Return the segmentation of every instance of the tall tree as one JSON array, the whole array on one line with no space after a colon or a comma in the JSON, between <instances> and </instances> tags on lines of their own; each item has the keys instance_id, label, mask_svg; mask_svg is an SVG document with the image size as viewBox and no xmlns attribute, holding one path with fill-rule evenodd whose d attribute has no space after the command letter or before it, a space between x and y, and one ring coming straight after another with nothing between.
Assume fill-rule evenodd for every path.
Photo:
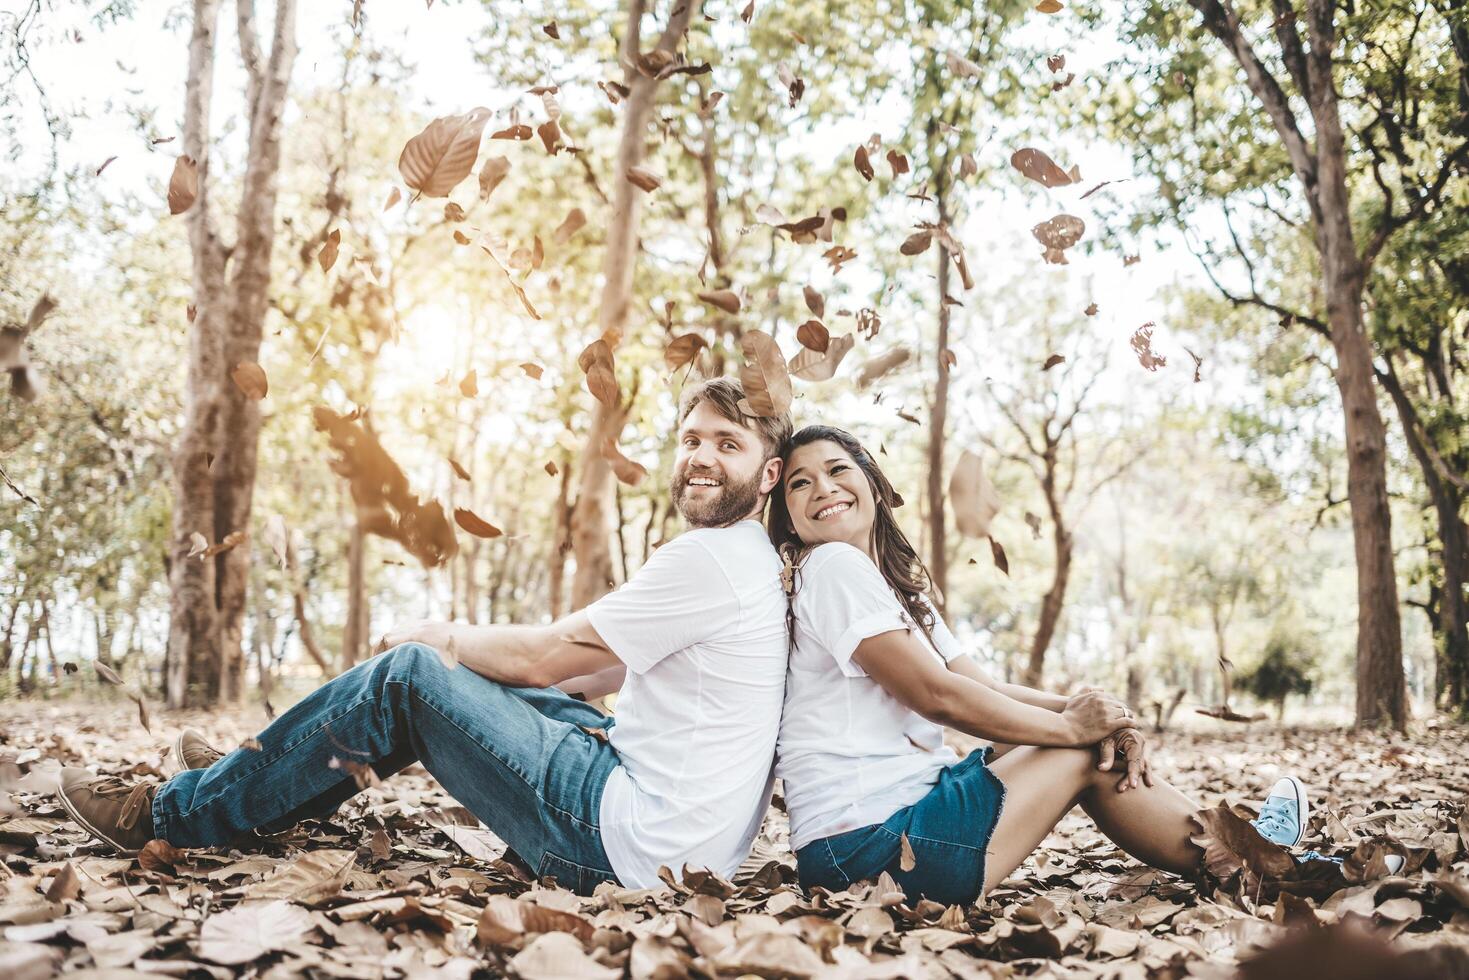
<instances>
[{"instance_id":1,"label":"tall tree","mask_svg":"<svg viewBox=\"0 0 1469 980\"><path fill-rule=\"evenodd\" d=\"M1305 0L1302 13L1288 0L1236 4L1233 0L1189 0L1196 24L1176 7L1152 3L1136 9L1127 35L1135 51L1164 53L1165 63L1148 66L1158 105L1128 104L1120 117L1142 160L1162 181L1163 203L1177 218L1190 207L1186 189L1196 187L1204 198L1228 198L1219 188L1276 191L1305 204L1305 225L1319 272L1321 314L1291 308L1283 297L1261 295L1250 256L1240 253L1251 279L1248 294L1219 287L1231 300L1267 308L1285 320L1317 327L1335 352L1334 378L1341 402L1347 450L1348 488L1356 560L1358 607L1356 718L1359 725L1405 726L1407 712L1398 592L1392 552L1385 427L1376 399L1372 345L1363 305L1364 291L1376 258L1394 234L1434 208L1469 149L1460 138L1432 147L1423 162L1425 193L1400 202L1384 181L1353 183L1361 164L1353 155L1372 108L1361 112L1354 77L1344 99L1339 93L1374 33L1404 31L1413 43L1424 43L1412 23L1434 4L1411 4L1385 13L1340 6L1329 0ZM1216 65L1196 41L1200 28L1221 44L1232 65ZM1265 194L1262 209L1283 213ZM1246 159L1238 156L1241 145L1256 148ZM1220 182L1220 162L1230 178Z\"/></svg>"},{"instance_id":2,"label":"tall tree","mask_svg":"<svg viewBox=\"0 0 1469 980\"><path fill-rule=\"evenodd\" d=\"M192 535L200 534L213 543L248 530L254 490L260 422L259 403L230 380L238 365L258 362L269 287L283 108L296 53L295 0L277 0L270 50L267 56L260 50L253 0L235 0L240 55L246 74L247 149L232 244L222 238L212 201L220 176L212 148L210 117L221 0L194 0L182 150L197 166L197 197L186 211L193 262L194 319L190 333L185 419L174 453L174 506L170 564L171 607L166 692L170 707L238 699L243 689L244 662L243 633L250 551L247 542L202 560L190 556Z\"/></svg>"},{"instance_id":3,"label":"tall tree","mask_svg":"<svg viewBox=\"0 0 1469 980\"><path fill-rule=\"evenodd\" d=\"M644 0L629 0L627 29L622 43L623 83L629 93L622 101L622 125L615 167L611 176L612 200L602 266L603 286L597 321L603 337L622 334L628 321L639 249L638 232L643 193L628 178L629 169L640 166L645 157L648 126L660 82L656 71L639 70ZM570 520L570 539L576 562L571 598L571 608L582 608L610 590L613 580L612 536L616 488L615 476L602 448L609 439L616 443L627 419L628 405L624 402L611 406L597 399L594 405L588 438L580 456L578 489ZM700 6L699 0L688 0L674 9L653 50L671 58Z\"/></svg>"}]
</instances>

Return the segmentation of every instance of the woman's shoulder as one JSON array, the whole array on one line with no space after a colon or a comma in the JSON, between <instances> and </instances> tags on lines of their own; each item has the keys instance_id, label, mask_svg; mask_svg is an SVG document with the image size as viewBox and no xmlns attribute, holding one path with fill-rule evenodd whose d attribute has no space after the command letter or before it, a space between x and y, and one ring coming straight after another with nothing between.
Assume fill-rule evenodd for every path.
<instances>
[{"instance_id":1,"label":"woman's shoulder","mask_svg":"<svg viewBox=\"0 0 1469 980\"><path fill-rule=\"evenodd\" d=\"M876 567L865 553L847 542L827 542L818 545L808 551L801 561L799 566L802 572L808 574L816 574L823 569L833 572L849 567L869 567L876 573Z\"/></svg>"}]
</instances>

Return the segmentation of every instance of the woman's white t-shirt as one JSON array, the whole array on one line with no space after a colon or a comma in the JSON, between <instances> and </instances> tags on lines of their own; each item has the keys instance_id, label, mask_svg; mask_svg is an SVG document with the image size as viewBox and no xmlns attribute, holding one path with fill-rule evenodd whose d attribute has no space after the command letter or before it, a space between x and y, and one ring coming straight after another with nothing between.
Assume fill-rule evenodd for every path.
<instances>
[{"instance_id":1,"label":"woman's white t-shirt","mask_svg":"<svg viewBox=\"0 0 1469 980\"><path fill-rule=\"evenodd\" d=\"M689 530L658 549L622 587L586 607L591 625L629 670L618 697L610 741L622 761L606 781L600 808L601 841L621 883L633 887L658 887L660 864L680 874L683 863L731 876L748 853L771 799L773 754L781 711L789 641L786 626L787 601L780 583L781 564L760 523L748 519L728 527Z\"/></svg>"},{"instance_id":2,"label":"woman's white t-shirt","mask_svg":"<svg viewBox=\"0 0 1469 980\"><path fill-rule=\"evenodd\" d=\"M958 756L944 744L942 728L901 704L851 660L861 640L898 629L912 629L932 655L945 663L965 653L936 613L929 645L869 556L848 544L832 542L814 548L799 569L794 597L795 645L790 656L775 770L782 781L791 825L791 847L796 850L818 839L878 823L925 796L944 768L958 762Z\"/></svg>"}]
</instances>

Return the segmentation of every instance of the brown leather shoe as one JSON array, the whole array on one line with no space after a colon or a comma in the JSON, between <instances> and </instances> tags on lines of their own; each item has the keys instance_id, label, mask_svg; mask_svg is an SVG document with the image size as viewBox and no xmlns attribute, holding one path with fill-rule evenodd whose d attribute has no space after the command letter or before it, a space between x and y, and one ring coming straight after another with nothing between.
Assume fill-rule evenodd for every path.
<instances>
[{"instance_id":1,"label":"brown leather shoe","mask_svg":"<svg viewBox=\"0 0 1469 980\"><path fill-rule=\"evenodd\" d=\"M223 757L224 753L211 746L198 731L190 729L183 731L174 742L171 753L172 762L181 770L206 769Z\"/></svg>"},{"instance_id":2,"label":"brown leather shoe","mask_svg":"<svg viewBox=\"0 0 1469 980\"><path fill-rule=\"evenodd\" d=\"M119 851L128 852L138 851L154 837L151 806L158 784L144 782L131 785L115 777L95 778L80 769L62 769L57 796L74 821L91 834Z\"/></svg>"}]
</instances>

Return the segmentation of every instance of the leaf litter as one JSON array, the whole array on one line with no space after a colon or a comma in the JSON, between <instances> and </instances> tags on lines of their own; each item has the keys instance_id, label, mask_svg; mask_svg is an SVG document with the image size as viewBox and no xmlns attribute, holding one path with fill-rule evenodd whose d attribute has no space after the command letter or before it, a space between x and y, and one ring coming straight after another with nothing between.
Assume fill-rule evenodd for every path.
<instances>
[{"instance_id":1,"label":"leaf litter","mask_svg":"<svg viewBox=\"0 0 1469 980\"><path fill-rule=\"evenodd\" d=\"M265 723L260 709L169 714L156 738L141 730L125 702L0 705L0 833L5 875L0 880L0 957L37 975L119 967L189 976L415 976L427 969L444 975L793 977L1208 976L1311 976L1314 963L1341 963L1342 948L1381 976L1455 976L1469 963L1469 732L1434 727L1412 736L1226 727L1153 739L1153 764L1204 806L1196 838L1207 844L1215 873L1190 881L1146 868L1119 851L1079 811L1065 818L1031 859L977 904L961 907L908 898L889 875L836 892L798 887L780 797L769 812L749 858L730 881L703 871L669 872L659 890L603 885L590 898L532 879L517 857L417 765L368 787L334 815L236 849L179 849L154 841L134 858L109 855L71 822L52 794L59 767L89 765L104 775L162 779L170 741L180 727L198 727L214 745L241 745ZM1285 764L1314 788L1314 805L1304 846L1350 858L1343 870L1329 865L1277 880L1259 871L1285 866L1244 822ZM1386 852L1407 856L1403 875L1384 876ZM959 752L974 748L974 739L949 733ZM903 865L922 860L901 847ZM342 768L372 767L338 758Z\"/></svg>"}]
</instances>

